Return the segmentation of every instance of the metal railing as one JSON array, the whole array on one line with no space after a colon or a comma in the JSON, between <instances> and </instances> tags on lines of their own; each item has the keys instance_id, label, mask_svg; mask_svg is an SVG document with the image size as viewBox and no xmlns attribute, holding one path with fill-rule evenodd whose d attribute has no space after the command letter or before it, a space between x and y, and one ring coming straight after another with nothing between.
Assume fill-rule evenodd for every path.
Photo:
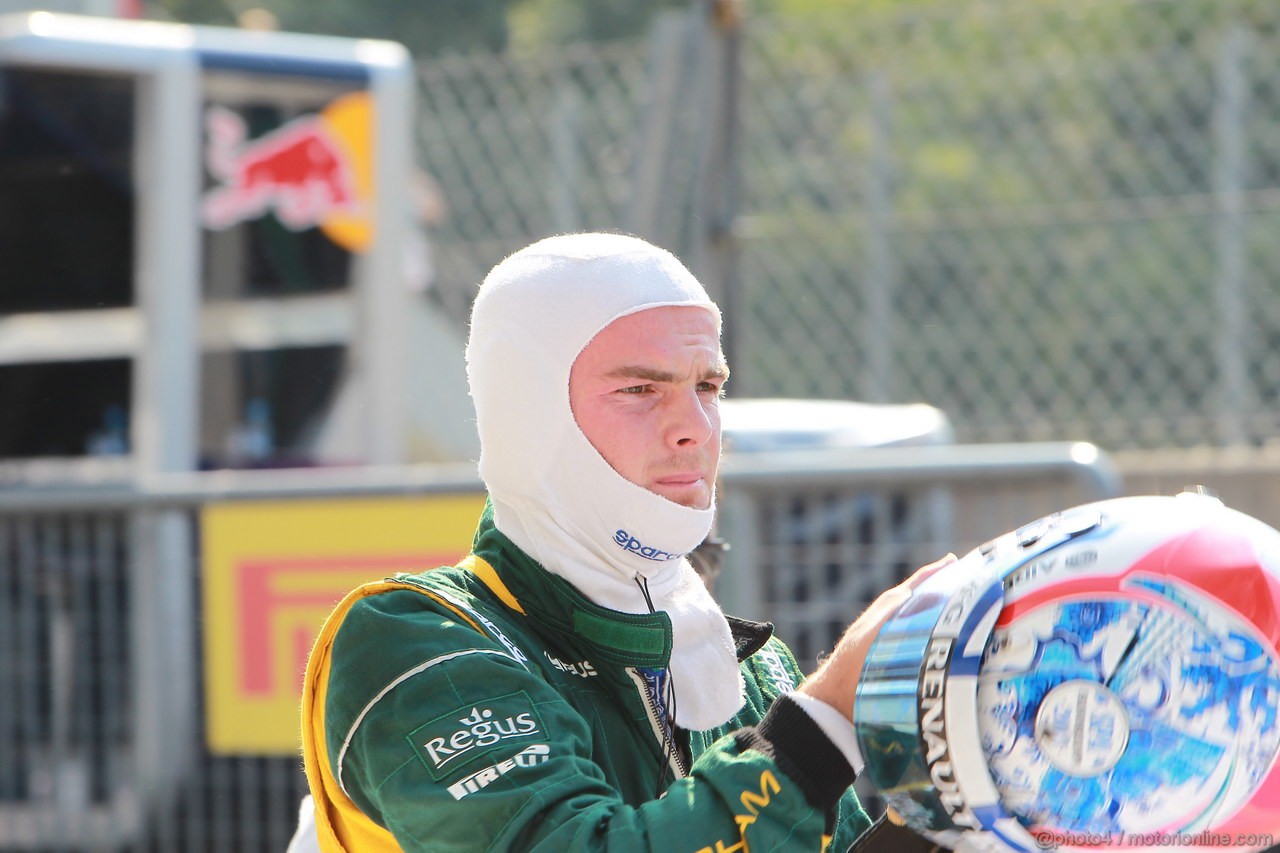
<instances>
[{"instance_id":1,"label":"metal railing","mask_svg":"<svg viewBox=\"0 0 1280 853\"><path fill-rule=\"evenodd\" d=\"M0 491L0 850L283 851L305 788L297 757L214 755L205 745L203 656L196 510L232 501L375 497L475 492L480 486L470 466L320 471L198 473L155 477L132 484L28 487ZM716 589L727 610L773 619L806 664L878 592L910 569L949 550L961 551L1045 512L1120 492L1107 458L1090 445L1056 444L743 454L725 458L721 532L734 546Z\"/></svg>"},{"instance_id":2,"label":"metal railing","mask_svg":"<svg viewBox=\"0 0 1280 853\"><path fill-rule=\"evenodd\" d=\"M1049 513L1081 503L1121 495L1121 480L1105 453L1088 443L1034 443L1026 444L864 449L812 453L794 452L726 457L722 475L725 486L720 530L731 545L727 580L717 587L717 596L728 610L772 621L806 668L815 665L817 654L831 649L843 630L880 592L896 584L911 571L952 551L960 555L989 539Z\"/></svg>"}]
</instances>

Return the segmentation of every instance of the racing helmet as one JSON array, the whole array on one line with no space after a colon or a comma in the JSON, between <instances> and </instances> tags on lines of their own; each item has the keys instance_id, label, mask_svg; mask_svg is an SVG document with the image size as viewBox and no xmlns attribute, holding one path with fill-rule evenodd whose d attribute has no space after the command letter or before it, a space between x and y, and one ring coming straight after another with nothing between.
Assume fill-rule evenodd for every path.
<instances>
[{"instance_id":1,"label":"racing helmet","mask_svg":"<svg viewBox=\"0 0 1280 853\"><path fill-rule=\"evenodd\" d=\"M904 823L937 843L956 849L1001 851L1198 848L1257 850L1275 843L1280 797L1280 532L1206 494L1190 491L1176 496L1127 497L1093 503L1050 515L985 544L929 577L886 624L867 656L853 716L870 780Z\"/></svg>"}]
</instances>

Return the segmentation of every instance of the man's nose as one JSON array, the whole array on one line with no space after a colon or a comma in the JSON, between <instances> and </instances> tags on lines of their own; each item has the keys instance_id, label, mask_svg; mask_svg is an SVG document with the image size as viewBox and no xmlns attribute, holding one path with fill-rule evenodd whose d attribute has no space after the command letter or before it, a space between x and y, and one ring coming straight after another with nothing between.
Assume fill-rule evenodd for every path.
<instances>
[{"instance_id":1,"label":"man's nose","mask_svg":"<svg viewBox=\"0 0 1280 853\"><path fill-rule=\"evenodd\" d=\"M668 440L671 447L687 449L702 446L710 440L718 428L717 422L707 408L703 397L695 391L679 394L673 402L673 410L668 430Z\"/></svg>"}]
</instances>

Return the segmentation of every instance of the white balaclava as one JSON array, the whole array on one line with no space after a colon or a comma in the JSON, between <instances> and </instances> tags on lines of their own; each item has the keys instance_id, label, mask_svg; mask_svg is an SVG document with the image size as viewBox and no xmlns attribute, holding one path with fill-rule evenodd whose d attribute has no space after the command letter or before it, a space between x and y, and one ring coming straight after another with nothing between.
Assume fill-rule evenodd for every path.
<instances>
[{"instance_id":1,"label":"white balaclava","mask_svg":"<svg viewBox=\"0 0 1280 853\"><path fill-rule=\"evenodd\" d=\"M720 313L699 282L673 255L636 237L590 232L550 237L520 250L499 263L485 279L474 302L466 359L481 444L480 474L490 494L497 528L549 571L565 579L598 605L626 612L650 612L637 580L644 580L654 608L669 614L674 642L669 676L675 690L676 723L700 731L726 722L742 705L741 678L727 621L685 556L707 536L714 517L714 503L705 511L686 507L624 479L607 463L578 426L570 408L569 385L571 366L592 338L615 319L650 308L691 305L712 313L719 328Z\"/></svg>"}]
</instances>

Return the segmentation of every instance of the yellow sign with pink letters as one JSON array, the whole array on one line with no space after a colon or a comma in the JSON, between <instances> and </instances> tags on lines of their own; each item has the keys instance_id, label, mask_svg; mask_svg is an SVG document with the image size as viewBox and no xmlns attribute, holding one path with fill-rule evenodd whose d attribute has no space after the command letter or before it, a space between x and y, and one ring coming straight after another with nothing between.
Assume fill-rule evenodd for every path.
<instances>
[{"instance_id":1,"label":"yellow sign with pink letters","mask_svg":"<svg viewBox=\"0 0 1280 853\"><path fill-rule=\"evenodd\" d=\"M328 613L345 594L358 585L404 571L414 572L456 562L467 553L484 503L483 494L420 497L225 503L206 507L201 516L204 665L207 747L212 754L297 755L300 749L299 705L307 655Z\"/></svg>"}]
</instances>

